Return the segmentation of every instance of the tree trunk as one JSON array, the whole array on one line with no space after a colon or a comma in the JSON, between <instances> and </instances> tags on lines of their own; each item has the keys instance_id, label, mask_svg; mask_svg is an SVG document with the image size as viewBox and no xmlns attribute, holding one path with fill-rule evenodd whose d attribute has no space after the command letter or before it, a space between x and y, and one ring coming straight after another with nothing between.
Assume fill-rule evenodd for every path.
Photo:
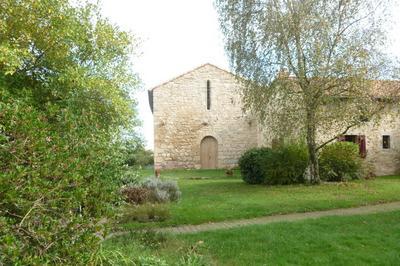
<instances>
[{"instance_id":1,"label":"tree trunk","mask_svg":"<svg viewBox=\"0 0 400 266\"><path fill-rule=\"evenodd\" d=\"M318 158L316 140L316 131L315 110L307 110L307 116L306 125L307 133L306 137L309 156L308 166L304 174L305 182L312 184L316 184L320 183L319 170Z\"/></svg>"}]
</instances>

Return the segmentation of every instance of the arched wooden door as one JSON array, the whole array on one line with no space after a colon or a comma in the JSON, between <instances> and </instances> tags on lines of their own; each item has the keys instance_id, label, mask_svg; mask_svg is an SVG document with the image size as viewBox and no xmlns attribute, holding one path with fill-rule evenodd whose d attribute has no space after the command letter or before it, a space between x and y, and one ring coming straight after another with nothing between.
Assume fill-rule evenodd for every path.
<instances>
[{"instance_id":1,"label":"arched wooden door","mask_svg":"<svg viewBox=\"0 0 400 266\"><path fill-rule=\"evenodd\" d=\"M208 136L204 138L203 138L200 145L200 150L201 168L204 169L213 169L217 168L218 156L218 144L217 140L213 137L212 136Z\"/></svg>"}]
</instances>

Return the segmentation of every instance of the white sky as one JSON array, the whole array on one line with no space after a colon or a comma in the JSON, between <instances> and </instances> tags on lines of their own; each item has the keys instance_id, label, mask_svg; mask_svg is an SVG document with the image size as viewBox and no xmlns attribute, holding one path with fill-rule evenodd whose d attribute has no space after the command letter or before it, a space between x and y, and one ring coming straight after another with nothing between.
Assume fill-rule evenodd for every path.
<instances>
[{"instance_id":1,"label":"white sky","mask_svg":"<svg viewBox=\"0 0 400 266\"><path fill-rule=\"evenodd\" d=\"M223 48L222 34L219 30L216 11L213 5L213 0L103 0L101 5L103 14L123 29L131 32L142 40L139 48L140 56L134 57L133 68L139 75L143 84L143 88L137 94L139 117L143 122L141 132L145 138L147 147L153 149L153 120L147 97L147 90L163 82L205 63L211 63L228 70L228 61ZM400 0L398 0L392 10L394 22L391 35L393 42L391 50L393 54L400 57Z\"/></svg>"}]
</instances>

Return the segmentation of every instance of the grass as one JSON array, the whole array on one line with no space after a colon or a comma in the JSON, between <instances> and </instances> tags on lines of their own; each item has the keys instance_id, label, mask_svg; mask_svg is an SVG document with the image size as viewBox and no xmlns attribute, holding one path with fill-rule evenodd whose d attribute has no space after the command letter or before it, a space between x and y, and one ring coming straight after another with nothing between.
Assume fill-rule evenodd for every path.
<instances>
[{"instance_id":1,"label":"grass","mask_svg":"<svg viewBox=\"0 0 400 266\"><path fill-rule=\"evenodd\" d=\"M173 170L161 172L162 178L171 179L177 179L182 193L182 198L180 202L170 204L171 219L163 222L151 223L141 223L135 222L123 224L124 228L134 228L158 226L170 226L184 224L198 224L207 222L247 218L286 213L311 211L351 207L400 200L400 176L381 177L371 180L361 180L344 183L323 184L316 186L295 185L285 186L274 186L252 185L245 184L240 178L238 171L236 170L233 177L226 177L223 170ZM152 170L144 170L141 174L146 177L152 175Z\"/></svg>"},{"instance_id":2,"label":"grass","mask_svg":"<svg viewBox=\"0 0 400 266\"><path fill-rule=\"evenodd\" d=\"M122 236L112 238L107 240L102 243L102 249L107 258L113 258L111 265L137 265L160 266L165 265L186 266L191 265L195 266L210 265L212 260L206 255L200 254L196 247L198 245L190 245L186 242L173 237L161 234L157 234L150 232L132 232ZM148 258L152 258L152 262L148 262ZM189 262L198 262L197 264Z\"/></svg>"},{"instance_id":3,"label":"grass","mask_svg":"<svg viewBox=\"0 0 400 266\"><path fill-rule=\"evenodd\" d=\"M162 245L154 246L148 245L144 246L139 244L130 234L105 241L105 248L110 251L119 251L123 254L131 257L138 253L160 257L168 262L168 265L186 265L181 263L182 257L195 247L197 253L201 253L206 265L398 265L400 261L400 217L400 211L395 212L367 215L340 217L330 217L294 222L284 222L272 224L251 226L233 229L166 237Z\"/></svg>"},{"instance_id":4,"label":"grass","mask_svg":"<svg viewBox=\"0 0 400 266\"><path fill-rule=\"evenodd\" d=\"M223 230L192 235L181 235L180 239L187 241L189 245L200 241L204 241L204 250L218 260L218 265L318 265L400 265L400 212L393 212L380 214L343 217L327 217L314 220L307 220L299 222L270 224L270 225L244 227L239 229Z\"/></svg>"}]
</instances>

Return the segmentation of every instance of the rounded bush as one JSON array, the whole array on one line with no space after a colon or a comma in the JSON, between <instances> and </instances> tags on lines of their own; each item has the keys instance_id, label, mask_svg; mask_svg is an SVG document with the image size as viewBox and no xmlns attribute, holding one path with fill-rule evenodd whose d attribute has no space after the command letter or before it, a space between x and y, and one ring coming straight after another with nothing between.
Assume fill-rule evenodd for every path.
<instances>
[{"instance_id":1,"label":"rounded bush","mask_svg":"<svg viewBox=\"0 0 400 266\"><path fill-rule=\"evenodd\" d=\"M271 157L267 162L267 166L265 172L265 178L264 183L272 185L283 185L299 183L304 183L304 173L307 166L308 160L308 154L306 146L303 144L291 143L293 144L284 145L274 149Z\"/></svg>"},{"instance_id":2,"label":"rounded bush","mask_svg":"<svg viewBox=\"0 0 400 266\"><path fill-rule=\"evenodd\" d=\"M304 182L303 174L307 166L308 158L308 154L305 145L301 144L290 144L286 145L283 145L273 149L269 148L254 148L244 153L239 160L239 165L243 180L247 183L252 184L259 184L263 183L271 185L284 185Z\"/></svg>"},{"instance_id":3,"label":"rounded bush","mask_svg":"<svg viewBox=\"0 0 400 266\"><path fill-rule=\"evenodd\" d=\"M246 183L251 184L260 184L264 182L265 176L265 170L267 162L272 155L272 149L268 148L254 148L245 152L240 158L238 163L239 165L242 178Z\"/></svg>"},{"instance_id":4,"label":"rounded bush","mask_svg":"<svg viewBox=\"0 0 400 266\"><path fill-rule=\"evenodd\" d=\"M362 162L359 153L359 149L358 145L350 142L336 142L331 144L324 147L321 152L319 157L320 173L322 179L328 181L342 181L346 180L359 178L361 171L362 166Z\"/></svg>"},{"instance_id":5,"label":"rounded bush","mask_svg":"<svg viewBox=\"0 0 400 266\"><path fill-rule=\"evenodd\" d=\"M165 203L166 202L177 201L180 199L181 193L178 186L177 182L172 180L162 180L158 178L148 178L143 182L142 186L145 188L149 189L151 192L149 198L151 202Z\"/></svg>"}]
</instances>

